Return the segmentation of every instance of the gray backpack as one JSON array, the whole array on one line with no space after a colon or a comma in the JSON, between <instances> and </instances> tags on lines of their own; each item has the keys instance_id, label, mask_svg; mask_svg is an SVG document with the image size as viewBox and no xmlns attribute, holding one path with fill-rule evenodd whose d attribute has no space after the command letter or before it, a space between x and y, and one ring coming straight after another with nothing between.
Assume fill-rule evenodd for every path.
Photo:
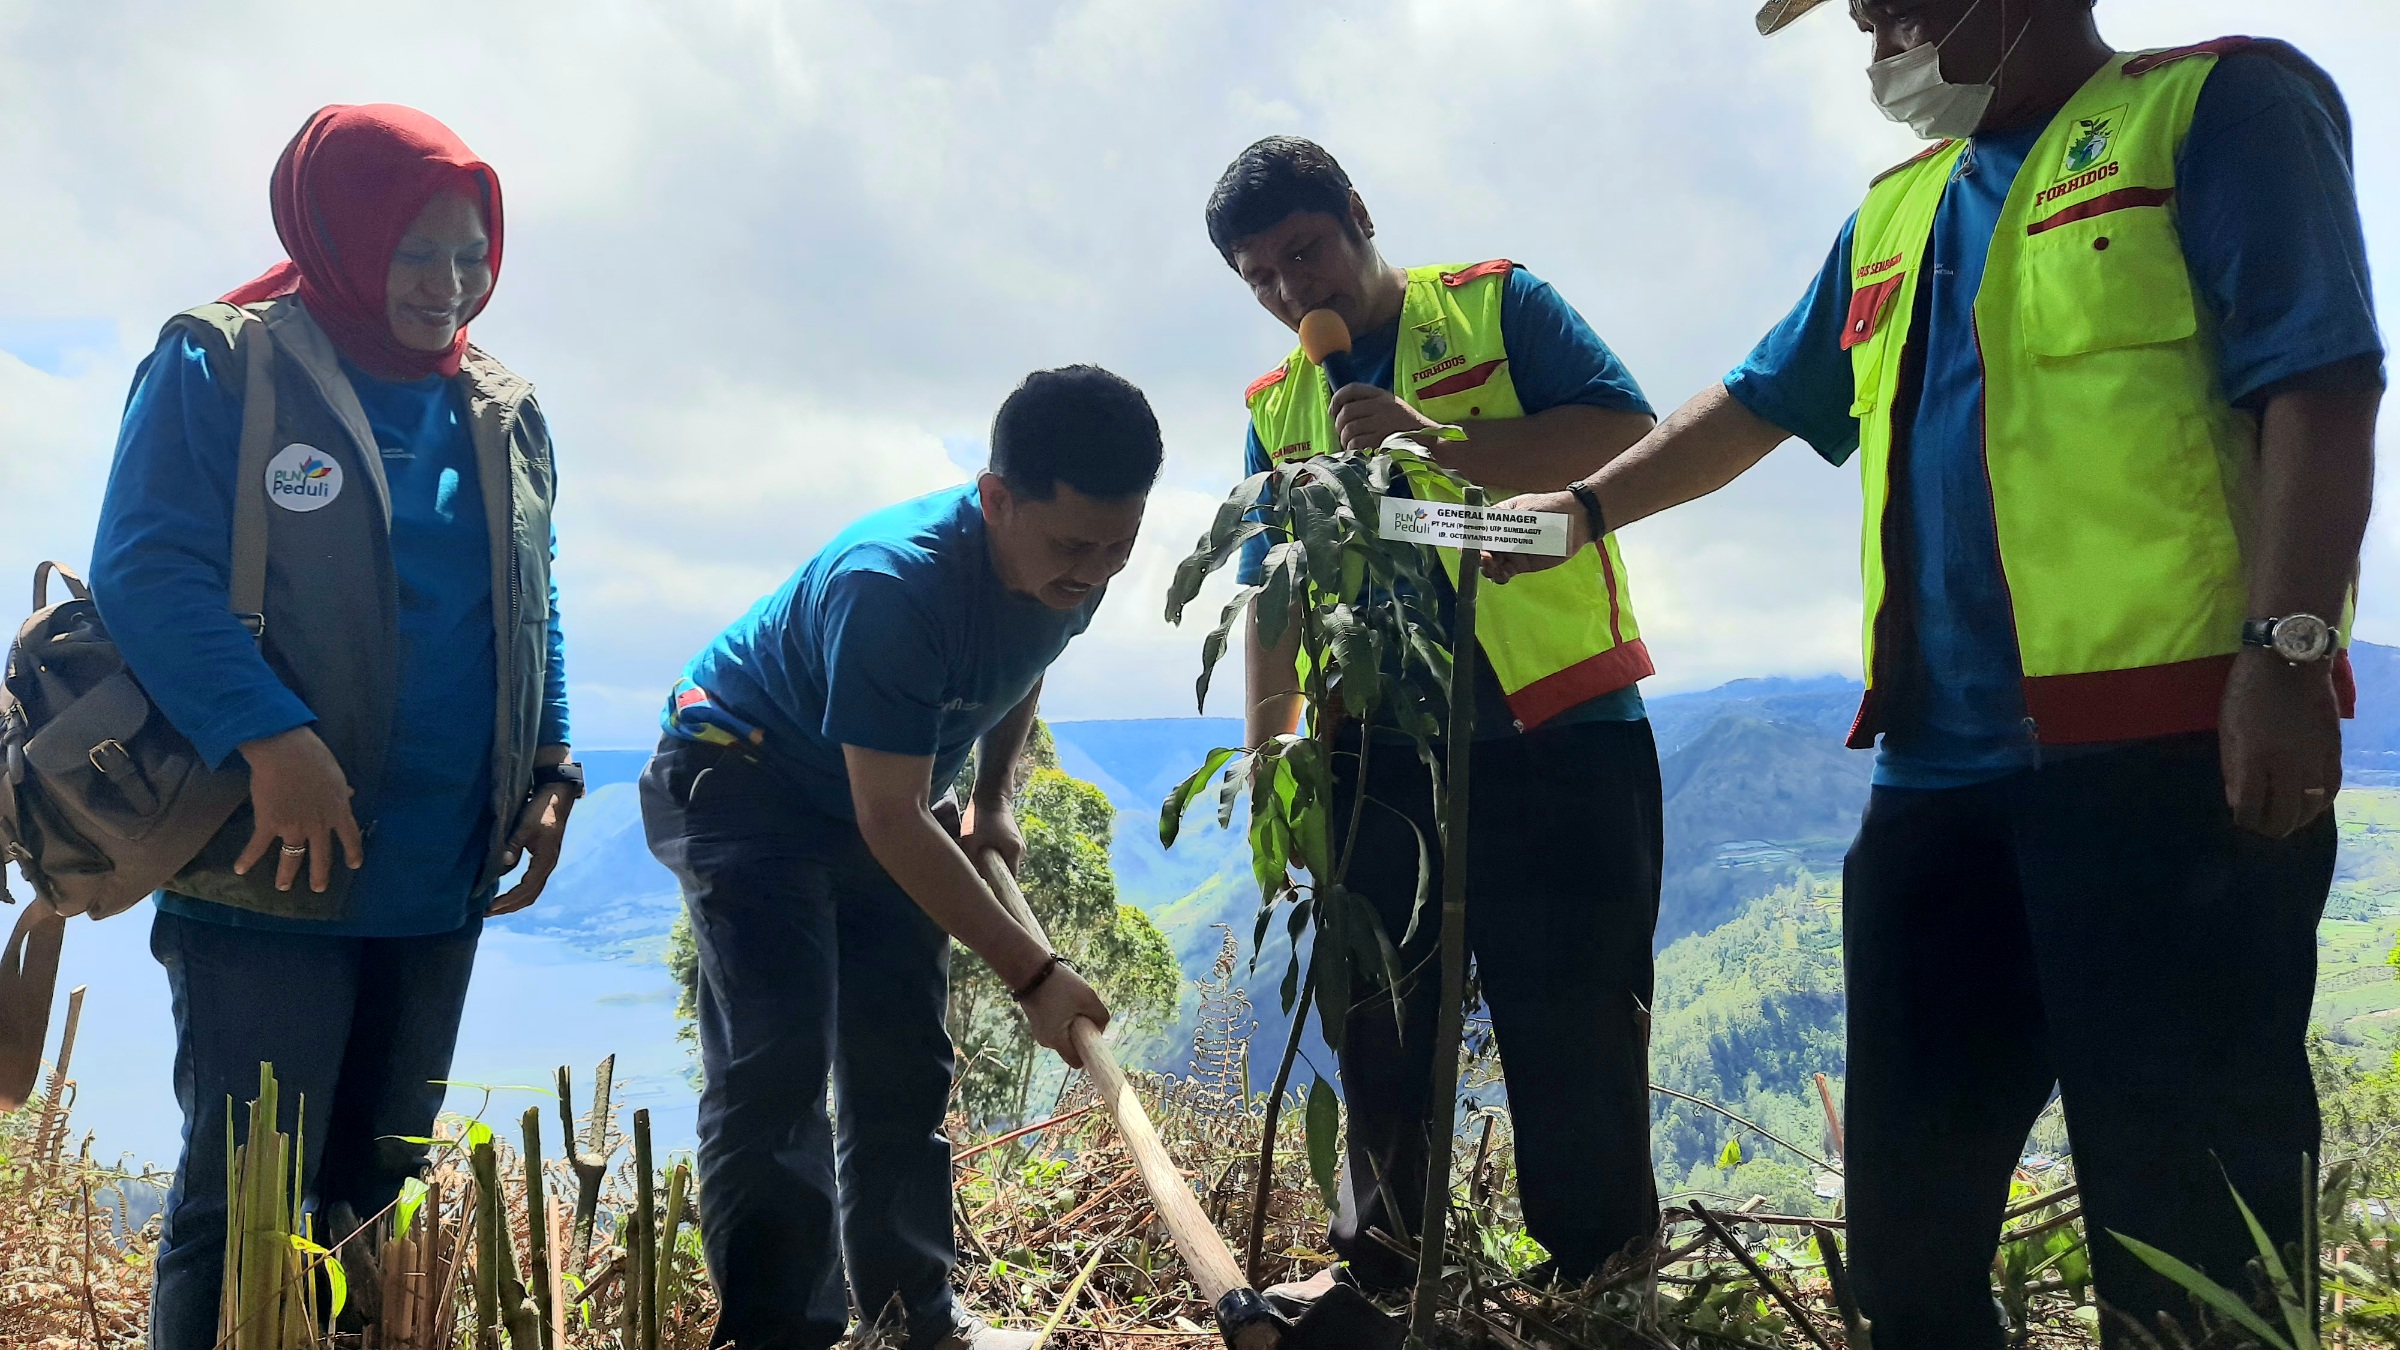
<instances>
[{"instance_id":1,"label":"gray backpack","mask_svg":"<svg viewBox=\"0 0 2400 1350\"><path fill-rule=\"evenodd\" d=\"M0 1109L14 1108L29 1095L38 1072L67 917L86 912L98 920L131 908L185 869L248 798L248 773L238 759L213 770L156 708L113 642L84 582L62 564L44 561L34 572L32 616L19 629L0 682L0 900L16 903L7 886L6 864L14 862L33 890L0 958ZM244 326L245 403L232 536L231 605L256 634L263 628L267 511L263 486L275 426L271 343L262 323ZM52 573L64 580L70 598L49 604Z\"/></svg>"}]
</instances>

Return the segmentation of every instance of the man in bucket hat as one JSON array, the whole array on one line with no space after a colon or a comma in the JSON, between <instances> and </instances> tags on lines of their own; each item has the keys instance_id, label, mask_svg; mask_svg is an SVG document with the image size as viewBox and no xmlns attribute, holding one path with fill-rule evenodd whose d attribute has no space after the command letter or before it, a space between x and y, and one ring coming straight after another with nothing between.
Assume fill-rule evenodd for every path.
<instances>
[{"instance_id":1,"label":"man in bucket hat","mask_svg":"<svg viewBox=\"0 0 2400 1350\"><path fill-rule=\"evenodd\" d=\"M2108 1339L2190 1305L2112 1233L2160 1247L2245 1293L2256 1250L2227 1186L2240 1191L2279 1245L2302 1237L2301 1183L2321 1137L2305 1044L2318 924L2332 876L2350 602L2369 503L2382 372L2341 98L2324 72L2284 43L2239 38L2129 55L2103 43L2088 0L1852 0L1878 107L1936 144L1877 178L1804 299L1736 369L1578 487L1506 504L1572 515L1575 543L1718 489L1793 435L1837 465L1858 454L1865 491L1866 695L1850 745L1881 745L1872 797L1846 866L1848 1233L1859 1301L1881 1350L1999 1348L1989 1274L2013 1165L2053 1089L2063 1094ZM1761 32L1777 31L1820 0L1775 0L1758 15ZM1486 571L1503 580L1542 560L1491 556Z\"/></svg>"}]
</instances>

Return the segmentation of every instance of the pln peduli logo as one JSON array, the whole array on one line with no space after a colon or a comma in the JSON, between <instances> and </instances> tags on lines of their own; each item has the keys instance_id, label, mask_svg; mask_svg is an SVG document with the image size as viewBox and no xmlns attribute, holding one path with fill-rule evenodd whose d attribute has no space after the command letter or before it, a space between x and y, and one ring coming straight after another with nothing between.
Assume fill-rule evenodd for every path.
<instances>
[{"instance_id":1,"label":"pln peduli logo","mask_svg":"<svg viewBox=\"0 0 2400 1350\"><path fill-rule=\"evenodd\" d=\"M270 461L264 485L270 501L287 510L304 513L320 509L339 498L345 478L341 468L329 455L309 445L295 443L287 446Z\"/></svg>"}]
</instances>

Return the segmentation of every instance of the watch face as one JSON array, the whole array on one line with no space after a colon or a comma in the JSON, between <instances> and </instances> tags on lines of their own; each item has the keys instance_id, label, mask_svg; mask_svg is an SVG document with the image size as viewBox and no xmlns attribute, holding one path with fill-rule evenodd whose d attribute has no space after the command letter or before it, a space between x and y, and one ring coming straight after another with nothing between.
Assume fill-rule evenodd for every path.
<instances>
[{"instance_id":1,"label":"watch face","mask_svg":"<svg viewBox=\"0 0 2400 1350\"><path fill-rule=\"evenodd\" d=\"M2273 629L2272 642L2276 653L2286 661L2300 663L2314 661L2326 655L2331 645L2330 627L2321 619L2310 614L2296 614L2277 621Z\"/></svg>"}]
</instances>

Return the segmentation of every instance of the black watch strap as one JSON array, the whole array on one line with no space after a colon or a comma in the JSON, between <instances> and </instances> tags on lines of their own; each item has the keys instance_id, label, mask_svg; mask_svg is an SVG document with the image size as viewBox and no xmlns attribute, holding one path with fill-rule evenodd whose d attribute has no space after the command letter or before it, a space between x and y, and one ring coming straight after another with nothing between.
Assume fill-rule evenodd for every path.
<instances>
[{"instance_id":1,"label":"black watch strap","mask_svg":"<svg viewBox=\"0 0 2400 1350\"><path fill-rule=\"evenodd\" d=\"M1595 490L1585 481L1577 480L1569 483L1566 489L1583 508L1593 541L1598 541L1609 532L1600 501Z\"/></svg>"},{"instance_id":2,"label":"black watch strap","mask_svg":"<svg viewBox=\"0 0 2400 1350\"><path fill-rule=\"evenodd\" d=\"M533 787L560 785L570 787L573 798L580 799L586 792L586 776L582 765L571 761L557 764L536 766L532 776Z\"/></svg>"}]
</instances>

